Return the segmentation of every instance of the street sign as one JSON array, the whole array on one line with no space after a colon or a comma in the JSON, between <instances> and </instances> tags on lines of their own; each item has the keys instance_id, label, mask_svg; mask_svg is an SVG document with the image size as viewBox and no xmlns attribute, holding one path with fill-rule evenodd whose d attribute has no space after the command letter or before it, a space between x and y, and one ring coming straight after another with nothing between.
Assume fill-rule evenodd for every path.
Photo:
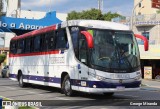
<instances>
[{"instance_id":1,"label":"street sign","mask_svg":"<svg viewBox=\"0 0 160 109\"><path fill-rule=\"evenodd\" d=\"M152 0L152 8L156 8L160 9L160 0Z\"/></svg>"}]
</instances>

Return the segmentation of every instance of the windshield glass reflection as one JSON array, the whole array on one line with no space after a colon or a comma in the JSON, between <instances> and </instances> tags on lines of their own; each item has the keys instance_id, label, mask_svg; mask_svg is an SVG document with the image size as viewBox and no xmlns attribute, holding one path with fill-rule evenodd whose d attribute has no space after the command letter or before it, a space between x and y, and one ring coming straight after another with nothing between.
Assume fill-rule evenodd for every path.
<instances>
[{"instance_id":1,"label":"windshield glass reflection","mask_svg":"<svg viewBox=\"0 0 160 109\"><path fill-rule=\"evenodd\" d=\"M94 41L94 49L92 50L91 59L92 64L97 66L106 68L107 69L112 69L131 70L134 68L139 67L140 64L139 59L139 52L135 37L133 35L131 32L116 31L100 30L89 30L89 32L93 35Z\"/></svg>"}]
</instances>

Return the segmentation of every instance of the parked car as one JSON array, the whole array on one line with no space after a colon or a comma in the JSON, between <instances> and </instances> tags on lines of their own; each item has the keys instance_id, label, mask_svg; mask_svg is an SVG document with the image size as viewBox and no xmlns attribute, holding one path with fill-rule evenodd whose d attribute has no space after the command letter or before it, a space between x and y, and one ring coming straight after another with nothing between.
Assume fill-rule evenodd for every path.
<instances>
[{"instance_id":1,"label":"parked car","mask_svg":"<svg viewBox=\"0 0 160 109\"><path fill-rule=\"evenodd\" d=\"M9 66L7 65L2 69L1 74L2 78L9 77Z\"/></svg>"}]
</instances>

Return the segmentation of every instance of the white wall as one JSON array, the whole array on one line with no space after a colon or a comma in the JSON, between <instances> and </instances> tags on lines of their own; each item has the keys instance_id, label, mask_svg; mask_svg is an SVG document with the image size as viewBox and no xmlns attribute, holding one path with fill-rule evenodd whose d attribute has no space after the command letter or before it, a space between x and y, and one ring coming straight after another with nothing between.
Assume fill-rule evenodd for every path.
<instances>
[{"instance_id":1,"label":"white wall","mask_svg":"<svg viewBox=\"0 0 160 109\"><path fill-rule=\"evenodd\" d=\"M145 14L151 14L156 13L158 9L154 8L152 8L152 2L151 1L153 0L143 0L141 3L141 7L137 6L135 10L136 15L138 15L138 13L141 13L142 15ZM139 0L134 0L134 6L141 1Z\"/></svg>"},{"instance_id":2,"label":"white wall","mask_svg":"<svg viewBox=\"0 0 160 109\"><path fill-rule=\"evenodd\" d=\"M45 17L46 13L46 12L33 11L27 10L19 10L19 14L18 17L20 18L33 19L40 19L44 17Z\"/></svg>"},{"instance_id":3,"label":"white wall","mask_svg":"<svg viewBox=\"0 0 160 109\"><path fill-rule=\"evenodd\" d=\"M11 38L12 38L16 35L13 33L4 33L5 35L5 47L9 47L10 46L10 42Z\"/></svg>"},{"instance_id":4,"label":"white wall","mask_svg":"<svg viewBox=\"0 0 160 109\"><path fill-rule=\"evenodd\" d=\"M69 16L65 13L58 13L57 12L56 17L62 21L66 21L67 20L67 16Z\"/></svg>"},{"instance_id":5,"label":"white wall","mask_svg":"<svg viewBox=\"0 0 160 109\"><path fill-rule=\"evenodd\" d=\"M23 10L19 11L19 16L18 14L19 18L33 19L40 19L45 17L46 16L46 12L34 11L30 11L32 10L28 11L30 10ZM61 20L64 21L68 20L67 19L67 14L65 13L56 13L56 17Z\"/></svg>"},{"instance_id":6,"label":"white wall","mask_svg":"<svg viewBox=\"0 0 160 109\"><path fill-rule=\"evenodd\" d=\"M20 9L19 2L19 0L8 0L7 9L7 11L6 16L9 17L14 17L12 16L16 17L18 13L17 12L18 9Z\"/></svg>"}]
</instances>

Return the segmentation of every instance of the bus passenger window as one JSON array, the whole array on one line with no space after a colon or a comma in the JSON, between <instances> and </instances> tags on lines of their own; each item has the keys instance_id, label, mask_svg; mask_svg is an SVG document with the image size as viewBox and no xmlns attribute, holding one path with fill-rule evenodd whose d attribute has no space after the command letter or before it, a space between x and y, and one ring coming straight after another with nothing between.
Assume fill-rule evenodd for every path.
<instances>
[{"instance_id":1,"label":"bus passenger window","mask_svg":"<svg viewBox=\"0 0 160 109\"><path fill-rule=\"evenodd\" d=\"M50 50L54 50L55 48L55 32L51 32L49 33L48 34L48 49Z\"/></svg>"},{"instance_id":2,"label":"bus passenger window","mask_svg":"<svg viewBox=\"0 0 160 109\"><path fill-rule=\"evenodd\" d=\"M48 51L48 34L46 33L47 34L42 34L42 39L43 39L42 43L42 47L41 50L44 51Z\"/></svg>"},{"instance_id":3,"label":"bus passenger window","mask_svg":"<svg viewBox=\"0 0 160 109\"><path fill-rule=\"evenodd\" d=\"M16 54L17 50L16 45L17 45L16 41L12 41L14 42L11 42L10 48L10 52L14 54Z\"/></svg>"},{"instance_id":4,"label":"bus passenger window","mask_svg":"<svg viewBox=\"0 0 160 109\"><path fill-rule=\"evenodd\" d=\"M67 49L68 47L68 43L66 31L63 29L64 30L59 30L56 34L56 49Z\"/></svg>"},{"instance_id":5,"label":"bus passenger window","mask_svg":"<svg viewBox=\"0 0 160 109\"><path fill-rule=\"evenodd\" d=\"M31 49L31 38L27 38L26 40L25 47L25 53L29 53Z\"/></svg>"},{"instance_id":6,"label":"bus passenger window","mask_svg":"<svg viewBox=\"0 0 160 109\"><path fill-rule=\"evenodd\" d=\"M18 50L17 48L17 54L20 54L24 52L24 43L25 45L24 40L19 40L18 43L18 48L17 46Z\"/></svg>"},{"instance_id":7,"label":"bus passenger window","mask_svg":"<svg viewBox=\"0 0 160 109\"><path fill-rule=\"evenodd\" d=\"M34 51L36 52L40 51L40 44L41 40L40 42L40 36L36 36L34 39Z\"/></svg>"}]
</instances>

